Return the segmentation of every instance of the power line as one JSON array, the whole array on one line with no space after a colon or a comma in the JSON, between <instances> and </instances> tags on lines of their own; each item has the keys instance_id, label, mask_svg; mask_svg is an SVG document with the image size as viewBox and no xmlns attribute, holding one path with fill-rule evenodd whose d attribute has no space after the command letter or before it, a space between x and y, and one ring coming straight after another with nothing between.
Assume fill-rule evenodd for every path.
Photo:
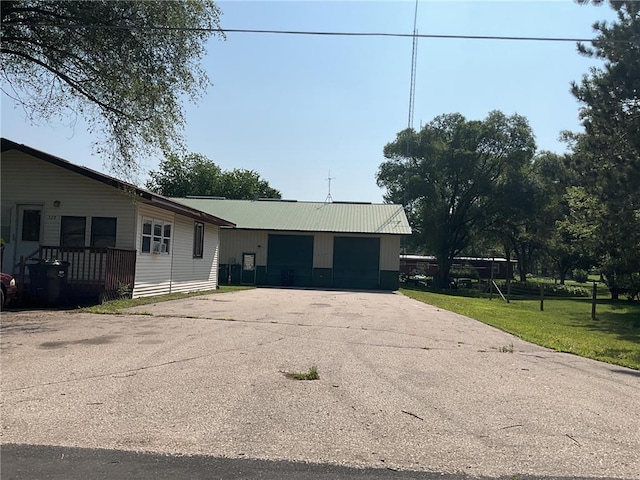
<instances>
[{"instance_id":1,"label":"power line","mask_svg":"<svg viewBox=\"0 0 640 480\"><path fill-rule=\"evenodd\" d=\"M412 38L458 39L477 40L498 40L521 41L540 41L563 42L598 42L598 39L578 38L546 37L533 37L474 35L455 35L435 34L401 33L363 32L339 32L317 31L265 30L241 29L210 29L213 31L217 31L225 33L252 33L275 34L300 35L337 36L387 37Z\"/></svg>"},{"instance_id":2,"label":"power line","mask_svg":"<svg viewBox=\"0 0 640 480\"><path fill-rule=\"evenodd\" d=\"M213 28L198 28L151 26L94 25L66 24L51 24L50 27L65 29L79 29L83 28L113 30L126 30L173 31L185 31L219 33L232 33L289 35L322 36L365 37L425 38L440 39L483 40L514 41L566 42L587 42L598 43L604 40L588 38L521 36L477 35L437 34L399 33L371 32L348 32L326 31L285 30L253 29ZM608 43L631 43L627 40L607 40Z\"/></svg>"}]
</instances>

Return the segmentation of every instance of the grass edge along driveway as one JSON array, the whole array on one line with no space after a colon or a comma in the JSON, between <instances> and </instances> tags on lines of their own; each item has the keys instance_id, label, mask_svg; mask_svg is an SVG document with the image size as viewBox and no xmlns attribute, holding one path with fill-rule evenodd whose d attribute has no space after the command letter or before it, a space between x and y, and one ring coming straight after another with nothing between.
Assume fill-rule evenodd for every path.
<instances>
[{"instance_id":1,"label":"grass edge along driveway","mask_svg":"<svg viewBox=\"0 0 640 480\"><path fill-rule=\"evenodd\" d=\"M514 335L524 340L548 348L634 369L640 371L640 304L623 301L599 300L597 307L597 320L591 320L591 299L576 298L545 299L544 311L539 310L539 300L513 300L508 304L495 296L493 300L485 298L469 297L458 294L437 293L413 289L402 288L400 291L405 295L416 300L469 317Z\"/></svg>"},{"instance_id":2,"label":"grass edge along driveway","mask_svg":"<svg viewBox=\"0 0 640 480\"><path fill-rule=\"evenodd\" d=\"M145 305L197 296L226 293L254 288L249 286L221 286L215 290L188 292L182 292L166 294L154 296L131 298L123 298L84 308L82 310L88 313L101 314L122 314L124 309L141 305Z\"/></svg>"}]
</instances>

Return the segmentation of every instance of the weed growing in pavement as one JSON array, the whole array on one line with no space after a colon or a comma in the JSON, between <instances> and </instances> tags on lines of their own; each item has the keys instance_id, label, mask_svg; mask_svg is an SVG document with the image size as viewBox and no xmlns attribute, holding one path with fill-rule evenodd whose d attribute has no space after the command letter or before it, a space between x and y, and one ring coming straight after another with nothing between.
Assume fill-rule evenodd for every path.
<instances>
[{"instance_id":1,"label":"weed growing in pavement","mask_svg":"<svg viewBox=\"0 0 640 480\"><path fill-rule=\"evenodd\" d=\"M285 375L288 378L296 380L316 380L320 378L316 365L313 366L311 366L307 372L286 372Z\"/></svg>"},{"instance_id":2,"label":"weed growing in pavement","mask_svg":"<svg viewBox=\"0 0 640 480\"><path fill-rule=\"evenodd\" d=\"M513 343L508 344L510 345L503 346L498 349L499 352L504 353L513 353L514 351L514 347Z\"/></svg>"}]
</instances>

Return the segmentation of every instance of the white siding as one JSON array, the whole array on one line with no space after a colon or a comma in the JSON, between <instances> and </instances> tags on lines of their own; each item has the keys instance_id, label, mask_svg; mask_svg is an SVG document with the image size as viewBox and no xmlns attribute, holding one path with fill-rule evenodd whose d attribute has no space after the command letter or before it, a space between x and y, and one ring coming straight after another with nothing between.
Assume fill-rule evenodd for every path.
<instances>
[{"instance_id":1,"label":"white siding","mask_svg":"<svg viewBox=\"0 0 640 480\"><path fill-rule=\"evenodd\" d=\"M219 227L211 224L204 224L204 243L203 258L193 258L194 221L186 217L176 216L173 258L173 267L171 292L182 292L204 290L209 290L217 288L217 273L219 245Z\"/></svg>"},{"instance_id":2,"label":"white siding","mask_svg":"<svg viewBox=\"0 0 640 480\"><path fill-rule=\"evenodd\" d=\"M223 264L229 264L230 259L235 259L235 264L240 264L242 261L242 253L256 253L256 266L266 266L267 260L267 245L269 232L263 231L229 229L223 228L220 232L220 252L219 261Z\"/></svg>"},{"instance_id":3,"label":"white siding","mask_svg":"<svg viewBox=\"0 0 640 480\"><path fill-rule=\"evenodd\" d=\"M56 246L60 244L61 216L86 216L85 244L90 244L91 217L117 217L116 238L116 248L137 250L134 297L155 295L175 291L192 291L217 288L219 240L219 226L205 223L204 258L193 259L193 220L167 211L160 208L138 203L135 196L74 172L20 152L8 151L1 155L1 197L3 226L10 217L11 233L5 240L4 265L8 271L12 262L17 229L16 206L22 204L43 205L42 244ZM143 216L172 223L172 230L170 254L141 254L141 224ZM54 207L54 201L60 202L58 207Z\"/></svg>"},{"instance_id":4,"label":"white siding","mask_svg":"<svg viewBox=\"0 0 640 480\"><path fill-rule=\"evenodd\" d=\"M193 258L193 248L194 220L148 205L140 204L138 210L137 231L142 233L142 225L143 217L172 223L171 245L169 254L142 253L142 235L138 234L136 240L137 253L135 282L133 297L151 296L176 292L185 292L216 289L218 285L217 277L219 250L219 226L205 223L204 253L202 258Z\"/></svg>"},{"instance_id":5,"label":"white siding","mask_svg":"<svg viewBox=\"0 0 640 480\"><path fill-rule=\"evenodd\" d=\"M398 235L381 235L380 252L380 270L399 271L400 239L402 238Z\"/></svg>"},{"instance_id":6,"label":"white siding","mask_svg":"<svg viewBox=\"0 0 640 480\"><path fill-rule=\"evenodd\" d=\"M170 293L171 289L172 261L176 245L175 238L176 229L175 226L175 214L161 209L142 204L138 206L137 225L137 232L142 232L142 221L143 217L159 220L172 223L172 237L170 250L170 254L141 253L142 249L142 236L138 234L136 240L136 246L137 254L136 263L135 284L133 292L133 297L149 296Z\"/></svg>"},{"instance_id":7,"label":"white siding","mask_svg":"<svg viewBox=\"0 0 640 480\"><path fill-rule=\"evenodd\" d=\"M23 153L15 151L2 152L1 163L1 200L3 215L11 208L11 236L4 239L7 243L4 260L7 266L13 259L13 250L16 240L17 225L16 204L37 204L43 206L42 244L57 246L60 242L60 225L62 216L82 216L87 218L85 238L88 245L90 240L91 217L117 217L116 248L131 249L135 248L135 198L112 187ZM59 207L54 207L54 201L60 201Z\"/></svg>"}]
</instances>

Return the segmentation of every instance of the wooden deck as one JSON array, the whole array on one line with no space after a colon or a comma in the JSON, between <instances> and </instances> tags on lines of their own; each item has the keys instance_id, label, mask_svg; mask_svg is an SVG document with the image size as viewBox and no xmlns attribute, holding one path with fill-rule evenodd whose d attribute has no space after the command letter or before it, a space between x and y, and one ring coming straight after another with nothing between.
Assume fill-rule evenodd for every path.
<instances>
[{"instance_id":1,"label":"wooden deck","mask_svg":"<svg viewBox=\"0 0 640 480\"><path fill-rule=\"evenodd\" d=\"M21 274L23 286L27 284L28 275L26 275L25 268L30 260L49 261L61 261L67 270L65 296L70 298L95 296L100 302L123 297L130 297L134 285L135 275L136 251L106 247L78 247L40 246L39 250L30 256L21 260Z\"/></svg>"}]
</instances>

